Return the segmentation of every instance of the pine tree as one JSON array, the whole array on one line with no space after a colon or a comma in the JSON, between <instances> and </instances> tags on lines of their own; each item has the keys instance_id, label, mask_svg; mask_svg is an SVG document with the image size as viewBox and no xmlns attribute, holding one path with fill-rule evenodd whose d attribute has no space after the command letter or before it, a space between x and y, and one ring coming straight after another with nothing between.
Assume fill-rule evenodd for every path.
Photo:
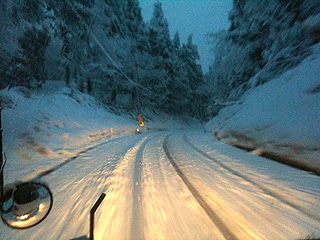
<instances>
[{"instance_id":1,"label":"pine tree","mask_svg":"<svg viewBox=\"0 0 320 240\"><path fill-rule=\"evenodd\" d=\"M181 46L180 41L180 39L179 32L176 32L172 41L173 48L176 54L177 53L178 55Z\"/></svg>"},{"instance_id":2,"label":"pine tree","mask_svg":"<svg viewBox=\"0 0 320 240\"><path fill-rule=\"evenodd\" d=\"M320 41L320 36L315 34L320 27L316 27L312 22L316 20L315 16L320 13L320 3L316 1L299 0L295 1L275 0L277 1L234 0L234 5L229 15L231 25L229 30L213 34L215 55L215 60L207 77L212 79L212 93L211 104L212 108L218 109L230 102L236 102L247 90L251 88L269 81L278 75L299 63L307 56L311 45ZM312 6L312 10L308 7Z\"/></svg>"},{"instance_id":3,"label":"pine tree","mask_svg":"<svg viewBox=\"0 0 320 240\"><path fill-rule=\"evenodd\" d=\"M6 1L2 3L1 9L6 19L0 23L5 27L1 29L2 51L2 58L3 62L0 70L2 73L7 85L9 83L12 85L23 85L29 88L40 88L47 77L45 67L45 52L50 39L45 21L45 4L38 1L30 0L32 1Z\"/></svg>"},{"instance_id":4,"label":"pine tree","mask_svg":"<svg viewBox=\"0 0 320 240\"><path fill-rule=\"evenodd\" d=\"M69 87L71 83L71 79L76 80L74 81L79 82L79 74L83 60L81 57L84 57L84 51L87 51L88 46L90 46L88 28L87 30L86 25L92 24L92 19L91 8L94 2L93 0L86 1L78 0L66 1L68 0L59 1L47 0L48 8L54 12L55 29L56 33L62 41L61 56L63 63L65 71L65 82ZM77 83L80 85L83 83Z\"/></svg>"},{"instance_id":5,"label":"pine tree","mask_svg":"<svg viewBox=\"0 0 320 240\"><path fill-rule=\"evenodd\" d=\"M0 89L1 89L5 87L9 84L11 80L10 73L9 68L10 70L10 61L12 57L11 55L13 54L10 50L10 49L14 49L8 45L13 42L13 34L10 34L10 30L13 28L10 25L11 19L9 16L7 8L8 8L7 3L6 5L5 1L1 1L0 4L0 22L1 26L0 37L0 76L1 74Z\"/></svg>"},{"instance_id":6,"label":"pine tree","mask_svg":"<svg viewBox=\"0 0 320 240\"><path fill-rule=\"evenodd\" d=\"M172 76L174 71L173 58L173 50L172 43L170 38L169 25L167 20L164 15L162 8L162 5L159 1L154 4L153 14L151 18L150 23L148 27L150 48L150 53L154 60L154 69L159 72L163 72L165 76L161 79L161 83L156 84L154 87L158 95L163 96L161 97L167 101L162 101L159 106L162 110L168 111L171 107L169 105L173 103L168 102L168 98L172 97L172 86L171 82L173 81Z\"/></svg>"},{"instance_id":7,"label":"pine tree","mask_svg":"<svg viewBox=\"0 0 320 240\"><path fill-rule=\"evenodd\" d=\"M124 24L126 31L127 34L135 38L138 35L143 33L144 29L144 24L142 16L141 9L137 0L126 0L126 3L122 3L124 4L124 14L125 18L124 20Z\"/></svg>"},{"instance_id":8,"label":"pine tree","mask_svg":"<svg viewBox=\"0 0 320 240\"><path fill-rule=\"evenodd\" d=\"M172 47L170 38L169 25L167 20L164 16L163 10L162 9L162 5L159 1L154 4L154 8L152 17L150 21L149 38L150 39L151 53L154 56L160 56L164 59L169 58L172 51Z\"/></svg>"},{"instance_id":9,"label":"pine tree","mask_svg":"<svg viewBox=\"0 0 320 240\"><path fill-rule=\"evenodd\" d=\"M124 1L110 0L105 0L104 13L105 17L105 21L104 25L108 36L109 37L121 36L122 38L126 38L126 34L123 30L122 22L123 23L125 18L124 7Z\"/></svg>"},{"instance_id":10,"label":"pine tree","mask_svg":"<svg viewBox=\"0 0 320 240\"><path fill-rule=\"evenodd\" d=\"M33 27L24 32L23 36L19 40L19 44L22 50L22 57L16 60L21 64L18 72L20 80L20 84L28 87L29 88L40 88L46 79L45 58L45 50L48 45L50 38L47 31L43 29L37 29Z\"/></svg>"},{"instance_id":11,"label":"pine tree","mask_svg":"<svg viewBox=\"0 0 320 240\"><path fill-rule=\"evenodd\" d=\"M186 85L188 86L189 96L188 111L193 115L197 113L200 103L201 105L199 94L198 96L197 89L202 85L203 81L203 75L201 66L196 62L200 59L200 58L197 47L193 42L193 38L191 33L188 38L187 40L187 44L183 44L182 48L181 49L180 57L183 63L184 72L186 73L186 77L187 81Z\"/></svg>"}]
</instances>

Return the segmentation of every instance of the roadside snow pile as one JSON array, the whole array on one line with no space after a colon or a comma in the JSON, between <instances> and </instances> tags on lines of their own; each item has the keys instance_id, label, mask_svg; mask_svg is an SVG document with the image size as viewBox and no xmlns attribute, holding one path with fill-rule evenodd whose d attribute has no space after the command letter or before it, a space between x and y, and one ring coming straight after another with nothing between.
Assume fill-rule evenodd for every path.
<instances>
[{"instance_id":1,"label":"roadside snow pile","mask_svg":"<svg viewBox=\"0 0 320 240\"><path fill-rule=\"evenodd\" d=\"M314 53L299 65L283 74L279 77L263 85L251 90L245 97L243 104L230 106L222 110L217 116L207 123L206 128L214 133L216 139L222 139L227 143L253 150L259 154L267 154L279 157L286 161L291 161L291 164L295 164L320 173L320 43L314 47ZM255 81L254 77L251 81Z\"/></svg>"},{"instance_id":2,"label":"roadside snow pile","mask_svg":"<svg viewBox=\"0 0 320 240\"><path fill-rule=\"evenodd\" d=\"M8 90L7 89L0 91L4 107L2 119L3 126L4 150L7 160L5 171L5 177L9 182L19 180L33 173L35 173L52 166L80 151L109 138L115 136L133 133L137 126L137 122L125 119L110 113L107 109L101 106L91 97L76 91L72 91L64 86L62 82L50 82L43 87L38 93L31 93L24 88L15 88Z\"/></svg>"}]
</instances>

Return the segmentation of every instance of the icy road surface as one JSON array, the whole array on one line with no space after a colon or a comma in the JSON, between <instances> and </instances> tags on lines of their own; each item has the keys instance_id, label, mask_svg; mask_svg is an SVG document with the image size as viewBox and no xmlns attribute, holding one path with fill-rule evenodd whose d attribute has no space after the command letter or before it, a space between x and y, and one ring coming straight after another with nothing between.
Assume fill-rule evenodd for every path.
<instances>
[{"instance_id":1,"label":"icy road surface","mask_svg":"<svg viewBox=\"0 0 320 240\"><path fill-rule=\"evenodd\" d=\"M69 163L44 177L54 194L54 204L50 215L41 223L33 228L19 231L11 229L1 223L0 240L29 239L74 239L89 235L89 210L103 191L107 195L96 213L95 239L216 239L299 239L320 237L320 178L316 176L242 151L215 141L210 134L205 134L201 131L169 131L148 133L124 137L110 141L82 154Z\"/></svg>"}]
</instances>

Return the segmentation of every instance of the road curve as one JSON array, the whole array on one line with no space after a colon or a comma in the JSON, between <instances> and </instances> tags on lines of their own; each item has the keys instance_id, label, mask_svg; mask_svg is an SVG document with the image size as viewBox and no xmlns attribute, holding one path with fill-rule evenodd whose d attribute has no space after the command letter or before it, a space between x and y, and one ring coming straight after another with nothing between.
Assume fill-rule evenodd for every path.
<instances>
[{"instance_id":1,"label":"road curve","mask_svg":"<svg viewBox=\"0 0 320 240\"><path fill-rule=\"evenodd\" d=\"M54 195L54 205L52 211L46 220L32 229L21 231L10 229L1 224L0 239L8 240L23 239L42 239L45 235L52 239L76 239L89 234L89 210L102 192L107 195L96 213L95 239L182 239L300 239L320 236L320 223L317 213L312 212L320 203L316 190L312 189L312 184L320 186L319 178L304 177L305 181L291 185L280 178L271 178L273 165L267 165L261 173L258 157L230 149L222 154L223 147L214 143L212 138L199 132L172 131L139 134L114 140L86 151L65 164L45 173L39 173L48 183ZM309 200L314 208L307 208ZM303 186L311 186L307 189L303 192ZM302 197L308 197L304 205ZM298 178L300 173L296 172L294 177ZM295 193L289 196L284 192Z\"/></svg>"}]
</instances>

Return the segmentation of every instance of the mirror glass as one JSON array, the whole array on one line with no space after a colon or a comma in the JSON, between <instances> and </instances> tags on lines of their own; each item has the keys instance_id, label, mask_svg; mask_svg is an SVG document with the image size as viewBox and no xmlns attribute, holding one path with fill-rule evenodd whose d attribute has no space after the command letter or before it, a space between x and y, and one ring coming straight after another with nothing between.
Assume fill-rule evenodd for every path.
<instances>
[{"instance_id":1,"label":"mirror glass","mask_svg":"<svg viewBox=\"0 0 320 240\"><path fill-rule=\"evenodd\" d=\"M34 182L19 182L5 186L3 200L1 204L1 217L4 223L10 227L20 229L29 228L34 226L39 223L47 217L52 207L53 201L53 197L51 192L49 188L46 184L42 183Z\"/></svg>"}]
</instances>

